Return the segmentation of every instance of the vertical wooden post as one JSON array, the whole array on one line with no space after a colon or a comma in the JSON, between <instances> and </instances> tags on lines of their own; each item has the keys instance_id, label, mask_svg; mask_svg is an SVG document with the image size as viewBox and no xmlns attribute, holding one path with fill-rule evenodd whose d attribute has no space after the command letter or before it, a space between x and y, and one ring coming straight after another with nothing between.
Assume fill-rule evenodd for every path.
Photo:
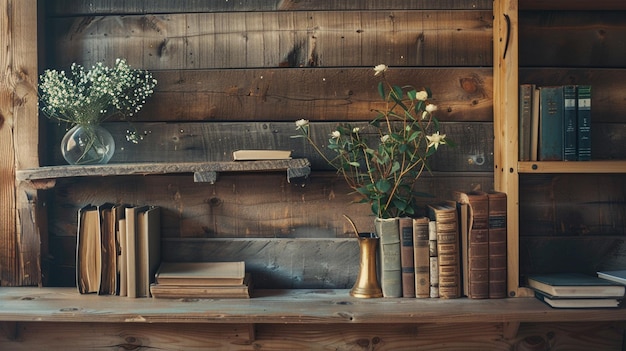
<instances>
[{"instance_id":1,"label":"vertical wooden post","mask_svg":"<svg viewBox=\"0 0 626 351\"><path fill-rule=\"evenodd\" d=\"M37 0L0 0L0 28L0 40L2 52L0 58L0 125L0 285L30 285L39 284L41 280L40 263L40 235L36 229L35 212L37 191L16 183L15 170L39 166L39 153L37 91L38 65L37 28Z\"/></svg>"},{"instance_id":2,"label":"vertical wooden post","mask_svg":"<svg viewBox=\"0 0 626 351\"><path fill-rule=\"evenodd\" d=\"M518 23L518 0L495 0L493 9L494 15L494 116L494 171L495 189L507 193L507 209L508 223L507 228L508 252L508 286L509 296L519 296L519 205L518 149L518 36L519 32Z\"/></svg>"}]
</instances>

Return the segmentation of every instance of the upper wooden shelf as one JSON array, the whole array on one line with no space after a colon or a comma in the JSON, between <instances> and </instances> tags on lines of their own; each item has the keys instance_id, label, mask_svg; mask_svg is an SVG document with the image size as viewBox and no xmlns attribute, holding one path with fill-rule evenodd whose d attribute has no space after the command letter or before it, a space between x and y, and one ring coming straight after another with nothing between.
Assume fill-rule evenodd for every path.
<instances>
[{"instance_id":1,"label":"upper wooden shelf","mask_svg":"<svg viewBox=\"0 0 626 351\"><path fill-rule=\"evenodd\" d=\"M626 161L542 161L526 161L524 162L518 162L518 173L593 173L597 174L616 173L626 173Z\"/></svg>"},{"instance_id":2,"label":"upper wooden shelf","mask_svg":"<svg viewBox=\"0 0 626 351\"><path fill-rule=\"evenodd\" d=\"M297 159L245 161L186 162L176 163L125 163L98 165L88 165L80 166L76 165L48 166L32 169L18 170L15 177L20 181L31 181L55 179L59 178L89 176L107 176L160 174L193 173L195 182L207 182L214 183L219 172L253 172L286 171L288 180L299 177L307 177L310 173L310 162L304 158Z\"/></svg>"},{"instance_id":3,"label":"upper wooden shelf","mask_svg":"<svg viewBox=\"0 0 626 351\"><path fill-rule=\"evenodd\" d=\"M348 290L263 290L255 291L254 297L249 299L173 299L131 298L115 296L81 295L73 288L3 287L0 291L0 321L10 322L31 321L53 322L152 323L287 323L306 324L369 323L373 324L388 323L501 323L575 321L579 322L594 321L626 321L626 314L623 309L553 309L533 298L516 298L472 300L466 298L450 299L383 298L361 299L350 296Z\"/></svg>"},{"instance_id":4,"label":"upper wooden shelf","mask_svg":"<svg viewBox=\"0 0 626 351\"><path fill-rule=\"evenodd\" d=\"M519 10L583 10L587 11L598 10L626 10L626 2L622 0L597 0L593 1L583 0L519 0Z\"/></svg>"}]
</instances>

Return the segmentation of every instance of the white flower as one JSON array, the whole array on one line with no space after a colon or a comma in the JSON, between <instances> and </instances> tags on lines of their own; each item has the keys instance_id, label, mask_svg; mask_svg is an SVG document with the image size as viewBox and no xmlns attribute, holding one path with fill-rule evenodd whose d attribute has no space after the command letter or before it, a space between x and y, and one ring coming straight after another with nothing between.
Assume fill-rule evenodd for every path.
<instances>
[{"instance_id":1,"label":"white flower","mask_svg":"<svg viewBox=\"0 0 626 351\"><path fill-rule=\"evenodd\" d=\"M427 138L429 142L427 147L429 148L434 146L436 150L440 144L446 144L445 138L447 134L439 134L439 130L431 135L425 137Z\"/></svg>"},{"instance_id":2,"label":"white flower","mask_svg":"<svg viewBox=\"0 0 626 351\"><path fill-rule=\"evenodd\" d=\"M308 126L309 125L309 121L305 119L300 119L295 122L296 126L296 130L302 129Z\"/></svg>"},{"instance_id":3,"label":"white flower","mask_svg":"<svg viewBox=\"0 0 626 351\"><path fill-rule=\"evenodd\" d=\"M415 100L425 101L428 97L428 93L425 91L420 91L418 93L417 91L415 98L417 99Z\"/></svg>"},{"instance_id":4,"label":"white flower","mask_svg":"<svg viewBox=\"0 0 626 351\"><path fill-rule=\"evenodd\" d=\"M383 64L379 64L374 67L375 74L374 75L376 76L387 71L388 67L387 65Z\"/></svg>"},{"instance_id":5,"label":"white flower","mask_svg":"<svg viewBox=\"0 0 626 351\"><path fill-rule=\"evenodd\" d=\"M335 139L339 139L341 135L339 131L336 130L331 133L331 138Z\"/></svg>"},{"instance_id":6,"label":"white flower","mask_svg":"<svg viewBox=\"0 0 626 351\"><path fill-rule=\"evenodd\" d=\"M381 136L380 140L382 144L383 143L384 143L388 141L390 137L388 134L384 134L386 135Z\"/></svg>"},{"instance_id":7,"label":"white flower","mask_svg":"<svg viewBox=\"0 0 626 351\"><path fill-rule=\"evenodd\" d=\"M358 127L354 127L352 130L352 132L356 134L357 133L359 132L360 128Z\"/></svg>"},{"instance_id":8,"label":"white flower","mask_svg":"<svg viewBox=\"0 0 626 351\"><path fill-rule=\"evenodd\" d=\"M425 109L427 112L431 113L437 110L437 106L433 104L428 104Z\"/></svg>"}]
</instances>

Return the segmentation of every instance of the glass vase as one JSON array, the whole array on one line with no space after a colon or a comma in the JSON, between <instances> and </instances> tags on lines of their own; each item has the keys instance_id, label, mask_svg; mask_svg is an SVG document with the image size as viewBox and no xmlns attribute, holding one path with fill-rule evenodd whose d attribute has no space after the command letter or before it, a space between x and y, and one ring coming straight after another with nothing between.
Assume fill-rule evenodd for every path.
<instances>
[{"instance_id":1,"label":"glass vase","mask_svg":"<svg viewBox=\"0 0 626 351\"><path fill-rule=\"evenodd\" d=\"M107 164L112 157L115 151L115 143L111 133L100 125L84 125L78 124L67 131L61 142L61 152L64 158L69 164L74 165Z\"/></svg>"}]
</instances>

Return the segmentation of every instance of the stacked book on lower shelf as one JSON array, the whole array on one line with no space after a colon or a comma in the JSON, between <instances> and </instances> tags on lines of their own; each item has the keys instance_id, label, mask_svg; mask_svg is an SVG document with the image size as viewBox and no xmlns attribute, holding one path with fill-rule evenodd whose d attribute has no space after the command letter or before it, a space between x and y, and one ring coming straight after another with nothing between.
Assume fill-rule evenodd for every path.
<instances>
[{"instance_id":1,"label":"stacked book on lower shelf","mask_svg":"<svg viewBox=\"0 0 626 351\"><path fill-rule=\"evenodd\" d=\"M151 295L156 298L251 298L252 284L251 275L245 272L245 261L236 262L163 262L155 275L155 283L150 286Z\"/></svg>"},{"instance_id":2,"label":"stacked book on lower shelf","mask_svg":"<svg viewBox=\"0 0 626 351\"><path fill-rule=\"evenodd\" d=\"M557 273L553 274L540 274L529 276L528 280L528 284L535 292L535 297L541 301L554 308L616 308L620 306L625 294L626 288L624 285L594 276L577 273Z\"/></svg>"}]
</instances>

